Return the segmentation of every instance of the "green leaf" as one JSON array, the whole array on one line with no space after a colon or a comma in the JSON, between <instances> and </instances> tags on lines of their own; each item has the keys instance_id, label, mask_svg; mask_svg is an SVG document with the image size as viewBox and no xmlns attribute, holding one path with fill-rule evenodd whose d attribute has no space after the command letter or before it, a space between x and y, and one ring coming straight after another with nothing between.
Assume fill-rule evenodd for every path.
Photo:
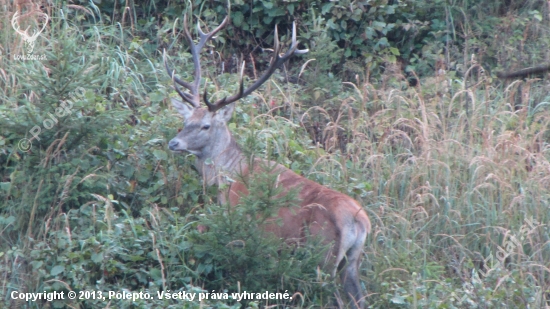
<instances>
[{"instance_id":1,"label":"green leaf","mask_svg":"<svg viewBox=\"0 0 550 309\"><path fill-rule=\"evenodd\" d=\"M384 47L382 46L386 46L388 45L388 41L386 37L381 37L383 38L379 39L376 45L377 48Z\"/></svg>"},{"instance_id":2,"label":"green leaf","mask_svg":"<svg viewBox=\"0 0 550 309\"><path fill-rule=\"evenodd\" d=\"M289 140L289 148L295 151L299 152L303 152L303 149L299 143L298 143L294 140Z\"/></svg>"},{"instance_id":3,"label":"green leaf","mask_svg":"<svg viewBox=\"0 0 550 309\"><path fill-rule=\"evenodd\" d=\"M332 19L329 19L327 22L327 26L332 29L336 29L337 28Z\"/></svg>"},{"instance_id":4,"label":"green leaf","mask_svg":"<svg viewBox=\"0 0 550 309\"><path fill-rule=\"evenodd\" d=\"M9 190L11 186L11 182L0 182L0 189L7 191Z\"/></svg>"},{"instance_id":5,"label":"green leaf","mask_svg":"<svg viewBox=\"0 0 550 309\"><path fill-rule=\"evenodd\" d=\"M154 91L149 94L149 98L151 102L157 103L163 100L164 99L164 95L158 91Z\"/></svg>"},{"instance_id":6,"label":"green leaf","mask_svg":"<svg viewBox=\"0 0 550 309\"><path fill-rule=\"evenodd\" d=\"M385 22L374 21L373 20L372 25L376 30L382 31L384 27L385 28L387 24Z\"/></svg>"},{"instance_id":7,"label":"green leaf","mask_svg":"<svg viewBox=\"0 0 550 309\"><path fill-rule=\"evenodd\" d=\"M149 181L150 174L146 171L142 171L137 173L136 177L138 181L143 182Z\"/></svg>"},{"instance_id":8,"label":"green leaf","mask_svg":"<svg viewBox=\"0 0 550 309\"><path fill-rule=\"evenodd\" d=\"M167 154L166 152L162 150L157 149L153 151L153 155L155 156L157 160L167 160Z\"/></svg>"},{"instance_id":9,"label":"green leaf","mask_svg":"<svg viewBox=\"0 0 550 309\"><path fill-rule=\"evenodd\" d=\"M99 264L100 263L103 261L103 252L98 252L100 253L92 253L91 258L92 261Z\"/></svg>"},{"instance_id":10,"label":"green leaf","mask_svg":"<svg viewBox=\"0 0 550 309\"><path fill-rule=\"evenodd\" d=\"M161 271L157 268L153 268L149 270L149 274L153 279L157 280L162 279L162 275Z\"/></svg>"},{"instance_id":11,"label":"green leaf","mask_svg":"<svg viewBox=\"0 0 550 309\"><path fill-rule=\"evenodd\" d=\"M65 266L61 265L57 265L51 269L50 273L52 276L56 276L61 273L65 271Z\"/></svg>"},{"instance_id":12,"label":"green leaf","mask_svg":"<svg viewBox=\"0 0 550 309\"><path fill-rule=\"evenodd\" d=\"M365 31L365 35L367 39L368 40L372 40L376 35L376 34L375 30L371 27L366 27Z\"/></svg>"},{"instance_id":13,"label":"green leaf","mask_svg":"<svg viewBox=\"0 0 550 309\"><path fill-rule=\"evenodd\" d=\"M133 165L127 164L122 168L122 172L125 177L127 178L131 178L135 171L135 169Z\"/></svg>"},{"instance_id":14,"label":"green leaf","mask_svg":"<svg viewBox=\"0 0 550 309\"><path fill-rule=\"evenodd\" d=\"M390 301L393 303L398 304L404 304L406 303L405 298L404 296L396 295L397 296L392 297Z\"/></svg>"},{"instance_id":15,"label":"green leaf","mask_svg":"<svg viewBox=\"0 0 550 309\"><path fill-rule=\"evenodd\" d=\"M344 51L344 56L346 57L350 57L351 55L351 50L350 48L346 48L345 53Z\"/></svg>"},{"instance_id":16,"label":"green leaf","mask_svg":"<svg viewBox=\"0 0 550 309\"><path fill-rule=\"evenodd\" d=\"M10 216L6 218L2 216L0 216L0 224L4 225L8 225L12 224L16 220L14 216Z\"/></svg>"},{"instance_id":17,"label":"green leaf","mask_svg":"<svg viewBox=\"0 0 550 309\"><path fill-rule=\"evenodd\" d=\"M145 260L147 259L143 257L138 255L130 255L132 256L128 256L127 255L126 260L137 262L135 261L140 261Z\"/></svg>"},{"instance_id":18,"label":"green leaf","mask_svg":"<svg viewBox=\"0 0 550 309\"><path fill-rule=\"evenodd\" d=\"M242 23L244 19L244 15L240 11L236 11L238 12L233 13L232 20L233 24L238 27L241 27Z\"/></svg>"},{"instance_id":19,"label":"green leaf","mask_svg":"<svg viewBox=\"0 0 550 309\"><path fill-rule=\"evenodd\" d=\"M343 30L347 29L347 22L344 20L342 20L340 24L340 25Z\"/></svg>"},{"instance_id":20,"label":"green leaf","mask_svg":"<svg viewBox=\"0 0 550 309\"><path fill-rule=\"evenodd\" d=\"M43 261L33 261L30 263L35 271L41 268L43 264Z\"/></svg>"},{"instance_id":21,"label":"green leaf","mask_svg":"<svg viewBox=\"0 0 550 309\"><path fill-rule=\"evenodd\" d=\"M334 3L333 2L329 2L325 4L322 7L322 9L321 14L325 14L330 11L330 10L334 5Z\"/></svg>"},{"instance_id":22,"label":"green leaf","mask_svg":"<svg viewBox=\"0 0 550 309\"><path fill-rule=\"evenodd\" d=\"M277 7L279 8L275 8L268 11L268 15L274 17L278 16L282 16L286 15L286 13L284 9Z\"/></svg>"},{"instance_id":23,"label":"green leaf","mask_svg":"<svg viewBox=\"0 0 550 309\"><path fill-rule=\"evenodd\" d=\"M400 54L400 53L398 49L394 47L391 47L389 48L391 53L396 56L399 56Z\"/></svg>"},{"instance_id":24,"label":"green leaf","mask_svg":"<svg viewBox=\"0 0 550 309\"><path fill-rule=\"evenodd\" d=\"M290 15L293 15L294 13L294 3L292 3L288 5L287 8Z\"/></svg>"}]
</instances>

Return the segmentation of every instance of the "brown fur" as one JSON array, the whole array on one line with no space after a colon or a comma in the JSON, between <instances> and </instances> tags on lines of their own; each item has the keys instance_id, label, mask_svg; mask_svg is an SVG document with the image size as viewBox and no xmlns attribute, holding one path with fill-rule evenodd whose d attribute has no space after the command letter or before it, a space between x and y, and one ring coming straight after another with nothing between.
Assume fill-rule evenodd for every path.
<instances>
[{"instance_id":1,"label":"brown fur","mask_svg":"<svg viewBox=\"0 0 550 309\"><path fill-rule=\"evenodd\" d=\"M305 238L304 229L296 227L308 226L312 234L321 234L326 241L339 243L341 231L338 227L345 224L359 224L366 234L370 231L370 222L366 214L358 202L344 194L321 185L297 174L279 164L274 172L279 173L277 184L283 186L286 193L291 189L299 189L299 196L301 210L297 213L287 208L282 208L279 212L278 217L283 219L283 226L275 224L265 229L284 239L301 239ZM238 205L241 196L249 194L245 184L241 182L235 182L230 185L229 200L231 205ZM263 173L264 160L263 164L256 164L254 173ZM250 172L248 166L239 177L246 177ZM326 224L330 228L321 228ZM331 214L340 214L337 217Z\"/></svg>"},{"instance_id":2,"label":"brown fur","mask_svg":"<svg viewBox=\"0 0 550 309\"><path fill-rule=\"evenodd\" d=\"M265 232L270 232L288 241L305 241L306 233L322 237L326 243L332 243L332 249L328 257L328 263L323 267L329 269L334 277L339 270L341 280L347 297L351 299L353 305L363 309L364 301L358 276L360 262L366 236L370 232L371 226L369 218L359 203L347 195L328 188L299 175L279 164L272 172L279 174L276 185L284 187L286 192L292 189L299 189L300 210L285 208L280 208L276 219L282 219L282 224L273 223L264 227ZM234 206L239 204L241 196L249 194L246 185L241 182L235 182L229 186L229 203ZM263 173L266 165L271 165L276 163L262 161L262 163L256 162L253 173ZM246 177L251 173L247 165L239 177Z\"/></svg>"},{"instance_id":3,"label":"brown fur","mask_svg":"<svg viewBox=\"0 0 550 309\"><path fill-rule=\"evenodd\" d=\"M360 204L349 196L328 188L299 175L281 165L277 165L269 171L278 175L276 186L283 186L285 193L292 189L297 189L301 208L298 210L286 208L279 209L277 217L273 220L282 220L282 225L274 223L264 226L264 230L288 241L304 241L307 232L314 236L321 236L325 242L333 245L324 267L334 276L339 272L346 298L350 298L353 308L363 308L364 302L359 279L359 267L366 236L370 232L371 226L368 216ZM241 197L248 194L248 189L243 182L228 182L225 174L233 179L247 179L254 174L265 173L266 166L272 166L277 163L256 159L252 168L248 165L248 161L244 156L228 130L227 124L233 112L234 104L229 105L219 111L211 112L203 108L194 108L172 99L174 105L185 118L185 127L169 144L170 150L194 153L197 159L196 165L207 185L229 186L228 191L219 193L219 201L223 203L229 199L230 204L234 206L238 205Z\"/></svg>"}]
</instances>

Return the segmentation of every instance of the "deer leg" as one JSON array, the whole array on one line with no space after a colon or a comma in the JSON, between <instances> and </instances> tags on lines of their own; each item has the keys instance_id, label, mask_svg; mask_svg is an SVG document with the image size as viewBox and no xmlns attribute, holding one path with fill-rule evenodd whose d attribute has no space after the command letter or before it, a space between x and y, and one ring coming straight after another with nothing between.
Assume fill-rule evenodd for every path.
<instances>
[{"instance_id":1,"label":"deer leg","mask_svg":"<svg viewBox=\"0 0 550 309\"><path fill-rule=\"evenodd\" d=\"M344 292L346 296L350 301L351 308L364 308L364 299L359 279L359 267L362 250L362 246L355 245L348 250L345 258L340 263L339 267L341 284L342 283Z\"/></svg>"}]
</instances>

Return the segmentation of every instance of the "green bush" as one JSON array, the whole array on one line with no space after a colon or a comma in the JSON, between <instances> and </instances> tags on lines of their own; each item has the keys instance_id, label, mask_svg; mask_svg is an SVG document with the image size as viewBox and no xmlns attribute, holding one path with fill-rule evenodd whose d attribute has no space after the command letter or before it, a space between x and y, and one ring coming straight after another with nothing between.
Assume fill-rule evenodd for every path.
<instances>
[{"instance_id":1,"label":"green bush","mask_svg":"<svg viewBox=\"0 0 550 309\"><path fill-rule=\"evenodd\" d=\"M241 198L240 204L233 207L227 204L221 205L216 204L208 206L198 222L208 231L189 233L188 249L195 258L195 273L199 280L203 280L207 290L249 291L254 293L271 292L299 291L310 301L328 303L327 297L333 294L329 288L334 288L328 275L322 273L318 268L326 255L329 245L322 245L322 240L311 236L306 243L287 243L271 234L263 231L263 227L269 224L281 224L280 219L273 221L282 206L299 211L297 192L284 193L281 186L277 187L277 175L268 172L276 167L261 163L266 173L251 176L246 179L240 177L236 179L245 183L250 194ZM273 303L281 305L280 300Z\"/></svg>"}]
</instances>

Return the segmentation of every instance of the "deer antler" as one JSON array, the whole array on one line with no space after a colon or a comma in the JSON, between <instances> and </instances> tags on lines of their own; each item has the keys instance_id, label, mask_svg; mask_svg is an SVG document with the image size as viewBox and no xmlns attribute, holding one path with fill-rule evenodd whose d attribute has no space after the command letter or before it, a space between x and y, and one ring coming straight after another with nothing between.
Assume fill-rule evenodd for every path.
<instances>
[{"instance_id":1,"label":"deer antler","mask_svg":"<svg viewBox=\"0 0 550 309\"><path fill-rule=\"evenodd\" d=\"M244 61L241 67L239 92L232 96L221 99L212 104L207 98L206 88L204 94L204 100L210 112L214 112L229 104L230 104L250 94L265 82L275 71L278 68L294 54L304 54L308 52L308 49L301 50L297 49L298 46L296 38L296 25L293 21L292 38L292 42L290 47L286 53L282 56L280 54L280 49L277 26L275 26L274 43L274 55L266 72L255 82L245 90L244 89L243 81L244 69Z\"/></svg>"},{"instance_id":2,"label":"deer antler","mask_svg":"<svg viewBox=\"0 0 550 309\"><path fill-rule=\"evenodd\" d=\"M200 53L206 42L209 40L229 22L229 13L219 26L209 33L204 33L201 28L199 23L197 23L197 27L200 37L199 43L195 45L192 37L188 30L187 21L187 14L184 15L184 31L191 47L191 52L193 60L195 73L195 78L193 84L183 81L175 76L175 71L169 68L166 58L165 50L163 56L165 67L168 73L174 81L174 87L183 100L187 102L196 108L200 107L200 97L199 90L201 78ZM179 88L178 84L188 89L191 93L182 92Z\"/></svg>"},{"instance_id":3,"label":"deer antler","mask_svg":"<svg viewBox=\"0 0 550 309\"><path fill-rule=\"evenodd\" d=\"M200 108L200 101L199 90L201 78L201 70L199 53L207 41L211 38L228 23L229 17L230 7L228 7L228 14L219 26L209 33L204 33L197 22L197 27L200 37L199 43L195 45L187 27L187 13L184 18L184 32L190 44L194 66L195 74L193 83L186 82L175 76L175 71L170 68L167 62L165 50L163 53L163 58L165 67L169 75L174 82L174 87L183 100L196 108ZM265 82L274 72L279 67L294 54L303 54L308 52L308 49L301 50L297 49L298 45L296 39L296 24L293 22L292 41L290 48L284 55L280 56L280 48L277 27L275 29L274 55L266 72L255 82L245 90L243 82L244 68L244 61L241 67L239 92L232 96L224 98L213 103L210 103L207 97L207 92L205 87L203 98L210 112L214 112L229 104L234 102L250 94ZM178 87L178 84L188 89L190 93L184 92Z\"/></svg>"}]
</instances>

